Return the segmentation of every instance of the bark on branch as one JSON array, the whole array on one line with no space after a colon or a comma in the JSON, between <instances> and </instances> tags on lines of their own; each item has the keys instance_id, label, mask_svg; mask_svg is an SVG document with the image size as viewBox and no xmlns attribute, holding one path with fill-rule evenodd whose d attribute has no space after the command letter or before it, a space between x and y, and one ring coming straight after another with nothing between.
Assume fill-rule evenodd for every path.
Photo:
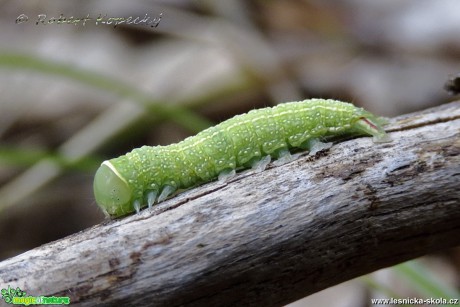
<instances>
[{"instance_id":1,"label":"bark on branch","mask_svg":"<svg viewBox=\"0 0 460 307\"><path fill-rule=\"evenodd\" d=\"M338 143L326 152L311 157L306 155L291 163L277 167L272 165L262 173L243 172L227 183L213 182L184 193L163 203L152 211L105 223L66 238L40 247L0 263L0 288L19 287L31 295L70 296L72 306L112 305L123 306L279 306L349 279L416 257L460 245L460 101L439 107L393 119L388 129L394 142L377 144L365 137Z\"/></svg>"}]
</instances>

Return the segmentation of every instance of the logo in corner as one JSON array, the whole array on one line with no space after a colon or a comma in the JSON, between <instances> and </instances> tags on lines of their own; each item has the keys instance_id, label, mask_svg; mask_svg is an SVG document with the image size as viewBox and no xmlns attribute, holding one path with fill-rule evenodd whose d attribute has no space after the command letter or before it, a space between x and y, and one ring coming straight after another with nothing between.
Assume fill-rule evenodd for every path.
<instances>
[{"instance_id":1,"label":"logo in corner","mask_svg":"<svg viewBox=\"0 0 460 307\"><path fill-rule=\"evenodd\" d=\"M13 304L13 301L15 297L18 298L24 297L26 296L26 292L21 290L18 286L16 289L9 287L8 285L8 289L1 289L2 298L3 298L5 302L9 304Z\"/></svg>"},{"instance_id":2,"label":"logo in corner","mask_svg":"<svg viewBox=\"0 0 460 307\"><path fill-rule=\"evenodd\" d=\"M27 292L23 291L18 287L15 289L9 286L7 289L1 289L2 298L5 302L9 304L29 306L30 305L60 305L64 304L68 305L70 302L70 297L57 297L53 296L49 297L43 296L27 296Z\"/></svg>"}]
</instances>

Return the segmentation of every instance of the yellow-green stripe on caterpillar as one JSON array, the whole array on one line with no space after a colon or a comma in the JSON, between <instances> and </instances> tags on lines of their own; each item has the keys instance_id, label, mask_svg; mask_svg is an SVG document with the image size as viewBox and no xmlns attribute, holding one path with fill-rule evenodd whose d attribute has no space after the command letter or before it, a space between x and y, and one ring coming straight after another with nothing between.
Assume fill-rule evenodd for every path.
<instances>
[{"instance_id":1,"label":"yellow-green stripe on caterpillar","mask_svg":"<svg viewBox=\"0 0 460 307\"><path fill-rule=\"evenodd\" d=\"M114 218L135 212L146 206L150 207L156 202L162 201L179 189L186 189L216 178L226 179L234 175L236 169L252 167L262 171L272 158L278 159L278 165L294 158L289 154L292 149L298 148L316 152L325 146L320 140L327 140L333 137L344 136L373 135L375 141L387 141L387 136L382 127L385 123L384 119L351 104L334 100L312 99L298 102L283 103L271 108L258 109L234 117L175 144L154 147L144 146L119 157L103 162L96 173L94 181L94 192L97 203L107 216Z\"/></svg>"}]
</instances>

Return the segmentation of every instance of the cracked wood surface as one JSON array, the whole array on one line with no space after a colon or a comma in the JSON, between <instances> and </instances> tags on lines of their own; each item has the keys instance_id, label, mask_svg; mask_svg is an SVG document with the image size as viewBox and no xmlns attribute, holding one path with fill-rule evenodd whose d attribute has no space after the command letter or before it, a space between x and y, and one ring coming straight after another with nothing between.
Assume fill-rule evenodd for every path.
<instances>
[{"instance_id":1,"label":"cracked wood surface","mask_svg":"<svg viewBox=\"0 0 460 307\"><path fill-rule=\"evenodd\" d=\"M183 193L149 210L118 220L110 221L57 241L39 247L0 263L0 288L19 287L30 295L69 296L74 306L116 305L123 306L224 306L247 305L280 306L346 280L429 253L460 245L460 101L394 118L386 129L392 138L393 142L374 144L369 136L337 143L332 148L313 157L304 154L297 160L281 166L270 165L264 172L243 171L227 183L213 182Z\"/></svg>"}]
</instances>

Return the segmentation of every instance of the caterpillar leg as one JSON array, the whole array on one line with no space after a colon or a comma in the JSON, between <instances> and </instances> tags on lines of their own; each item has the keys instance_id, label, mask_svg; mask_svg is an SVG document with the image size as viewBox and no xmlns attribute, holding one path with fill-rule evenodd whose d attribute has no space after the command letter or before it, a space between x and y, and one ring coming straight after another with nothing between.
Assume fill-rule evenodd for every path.
<instances>
[{"instance_id":1,"label":"caterpillar leg","mask_svg":"<svg viewBox=\"0 0 460 307\"><path fill-rule=\"evenodd\" d=\"M176 188L170 185L166 185L163 189L159 197L158 198L158 202L160 202L164 200L169 196L175 192L176 190Z\"/></svg>"},{"instance_id":2,"label":"caterpillar leg","mask_svg":"<svg viewBox=\"0 0 460 307\"><path fill-rule=\"evenodd\" d=\"M309 155L311 156L316 155L317 152L327 149L331 148L333 143L331 142L329 142L325 143L316 138L315 138L307 141L304 147L309 150Z\"/></svg>"},{"instance_id":3,"label":"caterpillar leg","mask_svg":"<svg viewBox=\"0 0 460 307\"><path fill-rule=\"evenodd\" d=\"M147 200L148 208L151 209L154 203L157 196L157 192L155 191L152 191L148 192L147 196Z\"/></svg>"},{"instance_id":4,"label":"caterpillar leg","mask_svg":"<svg viewBox=\"0 0 460 307\"><path fill-rule=\"evenodd\" d=\"M265 169L270 162L271 161L271 157L272 156L268 155L263 157L262 158L251 163L251 167L256 173L261 172Z\"/></svg>"},{"instance_id":5,"label":"caterpillar leg","mask_svg":"<svg viewBox=\"0 0 460 307\"><path fill-rule=\"evenodd\" d=\"M281 150L278 153L278 158L274 163L275 166L279 166L293 161L297 159L300 155L300 153L295 154L291 154L289 150L286 148Z\"/></svg>"},{"instance_id":6,"label":"caterpillar leg","mask_svg":"<svg viewBox=\"0 0 460 307\"><path fill-rule=\"evenodd\" d=\"M236 175L236 171L233 169L228 169L220 172L218 176L218 181L223 183L234 177Z\"/></svg>"},{"instance_id":7,"label":"caterpillar leg","mask_svg":"<svg viewBox=\"0 0 460 307\"><path fill-rule=\"evenodd\" d=\"M135 208L136 213L139 213L141 208L141 202L139 200L135 200L133 204L134 210Z\"/></svg>"}]
</instances>

